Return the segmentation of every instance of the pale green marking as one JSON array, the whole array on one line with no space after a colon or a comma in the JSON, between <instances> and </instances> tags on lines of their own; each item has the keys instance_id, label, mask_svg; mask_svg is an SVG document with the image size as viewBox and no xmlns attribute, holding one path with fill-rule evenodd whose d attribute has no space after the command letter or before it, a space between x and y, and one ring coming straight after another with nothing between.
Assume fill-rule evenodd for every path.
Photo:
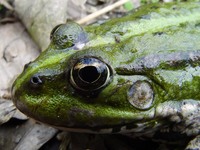
<instances>
[{"instance_id":1,"label":"pale green marking","mask_svg":"<svg viewBox=\"0 0 200 150\"><path fill-rule=\"evenodd\" d=\"M199 77L200 77L200 67L198 66L194 68L193 69L190 65L189 67L187 67L183 70L175 70L177 71L169 70L158 70L157 69L156 74L162 77L164 81L167 81L167 83L170 83L175 85L176 84L181 87L184 82L192 82L192 81L194 78L194 76ZM170 75L170 79L169 77Z\"/></svg>"},{"instance_id":2,"label":"pale green marking","mask_svg":"<svg viewBox=\"0 0 200 150\"><path fill-rule=\"evenodd\" d=\"M126 26L122 23L121 25L114 26L110 32L112 33L119 31L119 29L122 31L128 31L127 33L120 37L120 38L122 41L134 36L149 32L155 32L159 30L162 30L170 26L179 25L183 23L189 22L193 22L200 21L200 9L199 9L195 11L197 12L191 13L192 12L183 15L171 16L170 17L164 16L161 18L153 18L150 20L142 20L144 21L137 23L136 21L135 23L130 21ZM102 45L109 44L113 44L116 42L114 36L97 36L97 38L95 39L90 41L87 45L88 46L98 46L100 42Z\"/></svg>"}]
</instances>

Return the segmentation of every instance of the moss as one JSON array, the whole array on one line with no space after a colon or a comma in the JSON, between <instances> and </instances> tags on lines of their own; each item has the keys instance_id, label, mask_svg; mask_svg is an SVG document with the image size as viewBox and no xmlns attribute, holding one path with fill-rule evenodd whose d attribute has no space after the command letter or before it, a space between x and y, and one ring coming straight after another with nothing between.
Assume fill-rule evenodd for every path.
<instances>
[{"instance_id":1,"label":"moss","mask_svg":"<svg viewBox=\"0 0 200 150\"><path fill-rule=\"evenodd\" d=\"M199 53L196 51L200 49L200 39L198 26L200 15L200 7L199 3L181 3L178 5L175 2L166 4L152 4L136 10L131 14L125 17L112 20L100 25L84 27L90 40L82 50L69 49L61 47L54 42L50 44L49 48L45 51L33 62L24 71L15 82L14 86L15 92L15 100L19 102L18 107L35 119L58 126L63 126L84 127L86 128L104 126L112 126L135 122L145 122L149 126L155 126L156 122L153 118L155 108L165 101L171 101L175 99L178 101L185 99L200 99L199 94ZM71 86L70 81L70 74L69 70L83 57L90 57L97 58L106 64L112 71L112 75L108 84L93 97L86 96L80 93L79 90ZM139 80L143 80L147 81L151 84L154 94L154 101L149 109L141 110L131 105L127 99L127 92L132 84ZM36 74L44 80L43 84L33 89L30 85L30 78ZM63 33L68 35L68 32Z\"/></svg>"}]
</instances>

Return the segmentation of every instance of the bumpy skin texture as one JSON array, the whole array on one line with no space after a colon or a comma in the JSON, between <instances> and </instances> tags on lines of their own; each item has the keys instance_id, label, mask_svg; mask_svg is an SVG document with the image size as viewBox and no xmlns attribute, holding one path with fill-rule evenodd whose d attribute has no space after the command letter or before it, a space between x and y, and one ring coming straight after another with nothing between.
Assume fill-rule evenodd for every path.
<instances>
[{"instance_id":1,"label":"bumpy skin texture","mask_svg":"<svg viewBox=\"0 0 200 150\"><path fill-rule=\"evenodd\" d=\"M146 136L161 140L162 138L172 142L180 136L180 140L198 137L190 142L187 149L194 149L199 146L200 147L198 138L200 127L200 66L200 3L190 3L184 3L152 4L141 8L129 15L124 17L111 20L99 25L94 25L88 26L83 29L77 24L70 22L70 27L74 32L69 31L69 24L56 28L51 35L52 41L48 49L41 54L35 61L26 66L23 73L18 77L13 86L12 90L14 103L20 110L29 116L37 120L60 128L78 132L111 133L128 133L134 136ZM93 90L90 88L82 90L76 83L76 74L80 75L83 79L96 82ZM74 73L75 67L86 67L79 62L93 63L96 66L88 67L90 72L83 74L78 71ZM97 71L98 69L106 72L99 77ZM106 83L100 85L95 81L100 79ZM104 71L99 64L105 64ZM174 135L168 139L165 135ZM93 81L94 76L98 76ZM85 74L89 76L85 78Z\"/></svg>"}]
</instances>

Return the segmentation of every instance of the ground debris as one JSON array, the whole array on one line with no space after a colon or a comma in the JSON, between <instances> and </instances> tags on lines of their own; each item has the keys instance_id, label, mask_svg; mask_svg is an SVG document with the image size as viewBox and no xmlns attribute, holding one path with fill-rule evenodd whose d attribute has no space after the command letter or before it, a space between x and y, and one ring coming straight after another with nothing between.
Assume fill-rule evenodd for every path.
<instances>
[{"instance_id":1,"label":"ground debris","mask_svg":"<svg viewBox=\"0 0 200 150\"><path fill-rule=\"evenodd\" d=\"M14 23L11 23L3 25L0 25L0 44L1 42L0 49L0 98L5 97L9 98L8 97L7 95L11 95L10 92L11 86L14 80L19 73L23 71L23 66L27 63L33 60L39 55L39 51L38 48L33 42L30 37L26 32L25 28L18 22Z\"/></svg>"},{"instance_id":2,"label":"ground debris","mask_svg":"<svg viewBox=\"0 0 200 150\"><path fill-rule=\"evenodd\" d=\"M27 30L30 34L34 40L41 49L41 50L45 50L49 44L50 42L50 33L51 31L56 25L61 24L66 22L67 15L66 10L67 12L67 4L68 0L35 0L31 1L23 0L15 0L14 3L14 7L17 14L19 18L20 18Z\"/></svg>"},{"instance_id":3,"label":"ground debris","mask_svg":"<svg viewBox=\"0 0 200 150\"><path fill-rule=\"evenodd\" d=\"M5 123L10 120L15 113L16 109L13 103L11 102L13 101L2 99L0 99L0 125L4 123Z\"/></svg>"},{"instance_id":4,"label":"ground debris","mask_svg":"<svg viewBox=\"0 0 200 150\"><path fill-rule=\"evenodd\" d=\"M2 125L0 129L0 148L2 147L6 150L14 150L12 149L19 150L37 150L44 144L54 136L57 132L57 130L51 127L46 126L42 124L36 123L32 120L30 119L27 121L21 121L13 119L14 120L11 120L5 124Z\"/></svg>"}]
</instances>

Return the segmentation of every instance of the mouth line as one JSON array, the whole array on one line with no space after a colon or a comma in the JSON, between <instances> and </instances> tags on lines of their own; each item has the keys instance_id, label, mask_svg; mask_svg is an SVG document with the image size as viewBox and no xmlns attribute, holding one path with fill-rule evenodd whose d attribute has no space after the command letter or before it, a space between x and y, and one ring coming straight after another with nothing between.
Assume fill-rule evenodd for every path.
<instances>
[{"instance_id":1,"label":"mouth line","mask_svg":"<svg viewBox=\"0 0 200 150\"><path fill-rule=\"evenodd\" d=\"M134 132L139 132L143 129L145 128L149 128L149 124L146 122L142 123L138 123L134 122L135 123L129 123L121 125L109 126L104 126L88 127L75 127L77 126L71 127L63 126L51 125L52 126L59 129L67 131L75 132L90 133L107 134L123 133Z\"/></svg>"}]
</instances>

